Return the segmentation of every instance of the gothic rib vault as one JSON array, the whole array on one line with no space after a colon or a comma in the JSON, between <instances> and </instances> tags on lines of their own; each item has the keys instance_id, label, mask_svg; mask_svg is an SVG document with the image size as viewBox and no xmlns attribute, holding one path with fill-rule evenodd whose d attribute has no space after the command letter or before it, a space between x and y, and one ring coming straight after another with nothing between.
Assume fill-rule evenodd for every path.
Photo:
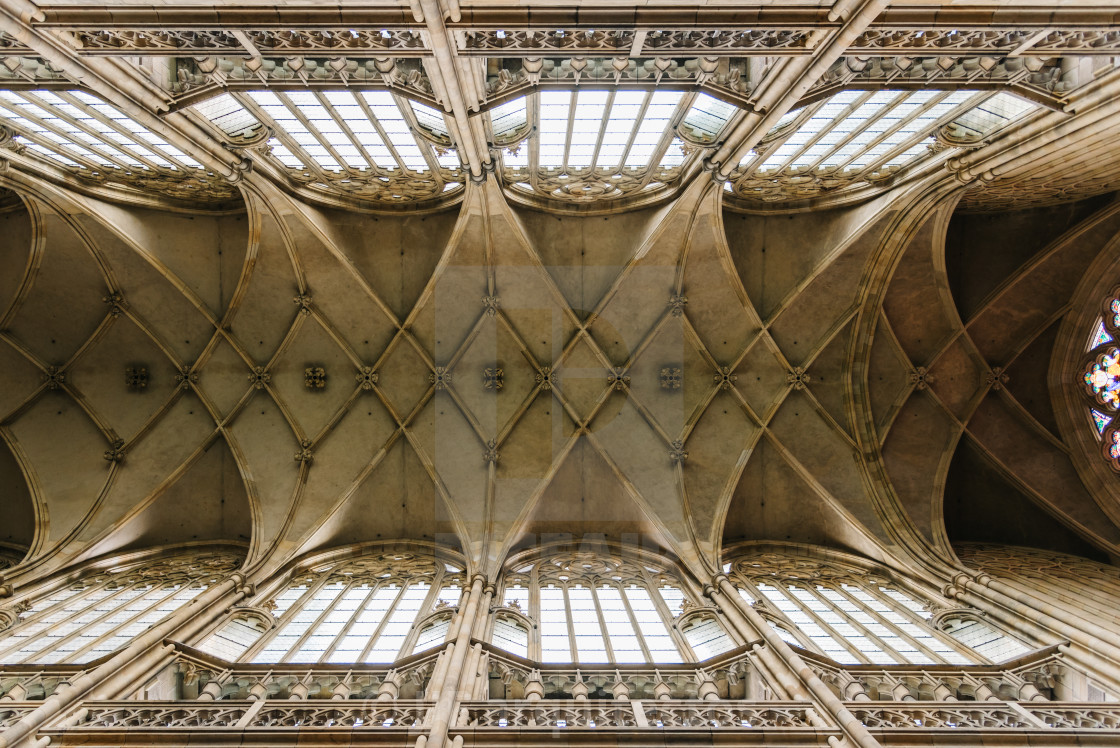
<instances>
[{"instance_id":1,"label":"gothic rib vault","mask_svg":"<svg viewBox=\"0 0 1120 748\"><path fill-rule=\"evenodd\" d=\"M369 540L415 537L460 547L478 568L494 574L508 551L558 533L652 544L702 569L718 568L722 543L748 539L817 543L896 563L951 556L951 539L1045 543L1029 520L1046 515L1065 525L1050 541L1083 553L1116 552L1115 505L1083 485L1044 387L1057 328L1085 271L1115 244L1120 216L1111 199L1001 217L954 213L958 194L886 195L855 209L768 218L722 208L719 187L701 183L664 207L609 217L555 216L509 206L493 178L469 186L461 208L427 215L363 215L309 206L277 190L245 189L245 213L177 215L105 203L10 173L4 267L27 269L7 277L4 337L7 542L30 549L23 567L42 571L123 549L208 540L248 542L250 563L280 564L310 550ZM1035 515L1001 530L991 516L1010 509ZM144 367L149 376L142 391L128 389L125 369ZM323 390L305 386L308 366L326 372ZM991 233L1016 239L980 254ZM1002 262L1005 278L978 271ZM500 390L484 373L501 370Z\"/></svg>"},{"instance_id":2,"label":"gothic rib vault","mask_svg":"<svg viewBox=\"0 0 1120 748\"><path fill-rule=\"evenodd\" d=\"M353 81L278 79L315 37L256 28L295 22L283 13L265 25L254 9L210 39L218 9L113 8L105 19L86 7L4 2L12 92L67 91L78 86L109 102L202 164L196 181L93 175L35 156L36 130L6 115L0 248L0 487L4 489L1 538L18 574L38 576L111 552L188 542L244 542L250 567L280 568L296 556L345 544L402 538L429 540L462 550L472 569L493 577L511 552L558 535L646 544L678 556L700 579L717 572L726 546L745 539L831 546L900 568L952 568L955 542L990 541L1113 558L1120 555L1120 499L1112 473L1096 459L1072 365L1099 301L1116 284L1120 208L1115 189L1117 118L1105 102L1118 83L1112 17L1105 11L1038 8L1017 21L979 4L967 48L952 35L927 37L897 30L927 23L932 29L967 18L903 3L755 9L766 34L766 57L715 35L702 44L656 15L635 17L607 39L588 33L572 52L563 34L498 36L499 9L423 2L368 11L393 32L361 36L347 59L380 61L372 85L446 114L443 130L423 125L422 108L402 110L427 159L459 157L458 166L432 166L430 178L359 190L285 172L263 126L251 138L224 134L191 107L223 92L337 90ZM797 169L765 181L774 207L750 199L749 153L772 153L789 111L809 111L838 89L1008 90L1039 105L996 136L958 143L941 131L918 165L824 186ZM542 172L523 183L512 161L519 143L540 159L529 103L525 127L503 141L487 113L521 95L574 88L585 74L602 87L702 91L737 105L715 137L684 139L680 163L624 177L645 186L615 202L608 176L564 186L566 174ZM508 10L531 28L582 29L610 14L592 8L556 17ZM239 83L234 64L207 72L210 63L272 60L255 45L278 44L286 55L280 68ZM673 53L604 72L621 43L643 61L633 35L657 40ZM196 66L167 90L157 90L158 66L168 58ZM686 104L658 137L662 154L680 135ZM733 9L712 9L711 24L732 24Z\"/></svg>"}]
</instances>

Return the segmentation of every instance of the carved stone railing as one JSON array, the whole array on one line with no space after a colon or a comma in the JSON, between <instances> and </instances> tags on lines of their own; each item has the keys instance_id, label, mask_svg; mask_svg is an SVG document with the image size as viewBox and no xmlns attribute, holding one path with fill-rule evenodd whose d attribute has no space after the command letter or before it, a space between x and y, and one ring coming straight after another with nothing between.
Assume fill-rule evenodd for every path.
<instances>
[{"instance_id":1,"label":"carved stone railing","mask_svg":"<svg viewBox=\"0 0 1120 748\"><path fill-rule=\"evenodd\" d=\"M2 702L0 705L0 732L13 725L41 704L33 702Z\"/></svg>"},{"instance_id":2,"label":"carved stone railing","mask_svg":"<svg viewBox=\"0 0 1120 748\"><path fill-rule=\"evenodd\" d=\"M45 666L40 668L24 666L17 666L0 670L0 707L4 707L9 701L40 701L49 697L61 686L67 684L86 670L88 666Z\"/></svg>"},{"instance_id":3,"label":"carved stone railing","mask_svg":"<svg viewBox=\"0 0 1120 748\"><path fill-rule=\"evenodd\" d=\"M704 729L721 728L810 728L811 704L798 702L759 702L725 701L718 702L617 700L613 701L573 701L569 700L519 701L464 702L459 711L457 728L514 728L518 729L607 728L637 729L682 728Z\"/></svg>"},{"instance_id":4,"label":"carved stone railing","mask_svg":"<svg viewBox=\"0 0 1120 748\"><path fill-rule=\"evenodd\" d=\"M1063 702L1044 705L1032 704L1026 707L1029 712L1049 727L1060 729L1072 729L1076 730L1095 729L1120 730L1120 704L1084 703Z\"/></svg>"},{"instance_id":5,"label":"carved stone railing","mask_svg":"<svg viewBox=\"0 0 1120 748\"><path fill-rule=\"evenodd\" d=\"M318 665L230 663L186 646L177 644L176 659L168 671L176 683L167 697L189 700L323 699L328 700L392 698L423 698L430 677L442 650L436 649L397 662L396 667L359 665Z\"/></svg>"},{"instance_id":6,"label":"carved stone railing","mask_svg":"<svg viewBox=\"0 0 1120 748\"><path fill-rule=\"evenodd\" d=\"M949 705L944 702L890 702L886 703L868 702L850 702L846 705L853 715L868 728L895 729L973 728L1028 729L1038 727L1023 710L1001 702L961 702Z\"/></svg>"},{"instance_id":7,"label":"carved stone railing","mask_svg":"<svg viewBox=\"0 0 1120 748\"><path fill-rule=\"evenodd\" d=\"M653 702L643 704L645 717L650 727L663 728L810 728L811 705L806 703L721 701L716 703L700 702Z\"/></svg>"},{"instance_id":8,"label":"carved stone railing","mask_svg":"<svg viewBox=\"0 0 1120 748\"><path fill-rule=\"evenodd\" d=\"M747 647L741 647L700 664L589 666L551 665L533 662L511 655L491 645L484 645L490 677L504 682L510 698L515 699L534 694L551 699L608 699L622 697L641 700L668 699L706 699L747 694L743 682L754 674Z\"/></svg>"},{"instance_id":9,"label":"carved stone railing","mask_svg":"<svg viewBox=\"0 0 1120 748\"><path fill-rule=\"evenodd\" d=\"M1000 665L978 666L932 666L910 665L868 666L842 666L813 653L799 650L806 661L842 699L858 701L1048 701L1054 697L1054 690L1064 666L1055 646Z\"/></svg>"},{"instance_id":10,"label":"carved stone railing","mask_svg":"<svg viewBox=\"0 0 1120 748\"><path fill-rule=\"evenodd\" d=\"M1017 730L1110 730L1120 732L1120 704L1104 703L1042 702L954 702L848 702L844 704L860 722L870 729L986 729Z\"/></svg>"},{"instance_id":11,"label":"carved stone railing","mask_svg":"<svg viewBox=\"0 0 1120 748\"><path fill-rule=\"evenodd\" d=\"M346 701L313 700L300 702L234 701L211 703L173 701L167 702L105 701L85 702L75 714L52 725L43 734L79 731L136 731L140 730L181 731L234 729L247 731L322 728L362 729L417 728L423 725L432 706L430 702L408 701Z\"/></svg>"}]
</instances>

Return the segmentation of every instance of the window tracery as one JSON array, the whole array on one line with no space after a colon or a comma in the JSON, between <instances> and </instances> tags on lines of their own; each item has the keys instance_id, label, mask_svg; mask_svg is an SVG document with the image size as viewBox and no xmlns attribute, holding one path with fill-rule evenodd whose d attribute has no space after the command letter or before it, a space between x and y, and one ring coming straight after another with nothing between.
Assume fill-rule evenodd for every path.
<instances>
[{"instance_id":1,"label":"window tracery","mask_svg":"<svg viewBox=\"0 0 1120 748\"><path fill-rule=\"evenodd\" d=\"M239 659L255 663L386 663L441 642L451 616L434 617L418 630L414 624L440 610L457 605L463 588L463 568L418 553L388 552L316 566L294 578L275 599L277 627L247 649Z\"/></svg>"},{"instance_id":2,"label":"window tracery","mask_svg":"<svg viewBox=\"0 0 1120 748\"><path fill-rule=\"evenodd\" d=\"M69 90L0 90L0 117L14 135L5 147L31 155L90 184L112 183L154 191L175 198L205 201L223 200L235 197L236 191L224 178L204 169L201 164L162 138L98 97L77 89Z\"/></svg>"},{"instance_id":3,"label":"window tracery","mask_svg":"<svg viewBox=\"0 0 1120 748\"><path fill-rule=\"evenodd\" d=\"M1014 657L1028 648L975 618L969 626L961 616L946 620L959 621L940 628L932 613L939 603L920 599L877 575L839 563L766 552L739 559L731 565L731 575L745 601L755 607L786 642L819 652L840 663L879 664L975 664L1012 651Z\"/></svg>"},{"instance_id":4,"label":"window tracery","mask_svg":"<svg viewBox=\"0 0 1120 748\"><path fill-rule=\"evenodd\" d=\"M297 184L323 192L334 192L382 202L407 202L434 198L461 187L464 176L442 112L385 90L289 91L252 90L222 94L192 106L193 111L222 132L236 146L255 148Z\"/></svg>"},{"instance_id":5,"label":"window tracery","mask_svg":"<svg viewBox=\"0 0 1120 748\"><path fill-rule=\"evenodd\" d=\"M676 663L706 658L736 646L713 615L692 616L687 625L679 625L687 597L679 578L670 570L652 563L587 552L564 552L529 563L515 561L504 579L501 603L510 612L496 617L491 637L494 645L545 663ZM521 612L537 625L530 637Z\"/></svg>"},{"instance_id":6,"label":"window tracery","mask_svg":"<svg viewBox=\"0 0 1120 748\"><path fill-rule=\"evenodd\" d=\"M1083 393L1086 401L1086 414L1105 459L1115 471L1120 472L1120 423L1117 418L1120 408L1120 345L1117 341L1120 334L1120 286L1103 301L1101 313L1094 324L1086 345L1082 366Z\"/></svg>"},{"instance_id":7,"label":"window tracery","mask_svg":"<svg viewBox=\"0 0 1120 748\"><path fill-rule=\"evenodd\" d=\"M559 200L584 202L596 199L615 199L662 188L678 179L684 164L694 158L697 145L711 145L738 109L708 95L664 90L648 91L613 88L577 90L546 88L497 106L490 114L491 139L503 150L500 156L502 177L515 194L537 195Z\"/></svg>"},{"instance_id":8,"label":"window tracery","mask_svg":"<svg viewBox=\"0 0 1120 748\"><path fill-rule=\"evenodd\" d=\"M161 621L213 584L221 581L241 564L241 559L225 554L187 555L113 568L88 574L75 582L55 589L35 599L24 601L13 627L0 636L0 661L7 663L64 664L89 662L120 649L145 630Z\"/></svg>"},{"instance_id":9,"label":"window tracery","mask_svg":"<svg viewBox=\"0 0 1120 748\"><path fill-rule=\"evenodd\" d=\"M724 187L737 197L760 202L778 202L810 197L861 184L882 184L948 147L968 145L979 141L1036 108L1033 104L1006 92L992 93L973 90L938 91L934 90L905 91L888 89L876 91L846 90L787 114L739 164Z\"/></svg>"}]
</instances>

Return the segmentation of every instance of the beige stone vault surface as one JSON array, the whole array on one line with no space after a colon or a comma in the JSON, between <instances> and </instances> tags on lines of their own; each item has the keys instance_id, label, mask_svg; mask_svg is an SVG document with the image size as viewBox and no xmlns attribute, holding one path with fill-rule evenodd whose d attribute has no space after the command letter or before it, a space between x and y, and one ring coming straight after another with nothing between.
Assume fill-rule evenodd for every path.
<instances>
[{"instance_id":1,"label":"beige stone vault surface","mask_svg":"<svg viewBox=\"0 0 1120 748\"><path fill-rule=\"evenodd\" d=\"M243 543L249 565L264 574L316 549L405 538L461 549L473 572L493 579L511 553L552 539L644 545L677 556L700 580L713 578L730 543L755 540L833 547L899 568L954 566L954 543L991 542L1068 552L1104 561L1120 557L1120 483L1101 456L1078 381L1084 343L1120 263L1120 17L1111 3L814 1L742 3L496 2L61 3L0 0L0 563L34 579L108 553L184 543ZM656 139L637 163L570 164L580 94L589 89L633 96L625 149ZM546 126L568 138L564 157L541 157ZM643 135L644 113L666 91L674 98ZM599 149L610 130L606 103L591 120ZM829 165L820 154L844 142L852 152ZM813 139L818 156L781 164ZM397 156L370 156L382 136Z\"/></svg>"},{"instance_id":2,"label":"beige stone vault surface","mask_svg":"<svg viewBox=\"0 0 1120 748\"><path fill-rule=\"evenodd\" d=\"M1081 477L1054 391L1073 386L1078 372L1053 363L1051 354L1085 273L1116 259L1120 204L1109 197L1020 213L967 214L956 211L960 190L901 190L852 208L768 217L727 210L719 186L698 181L671 204L610 216L558 215L511 207L493 178L469 184L462 205L441 213L384 215L313 207L275 189L243 188L243 209L219 214L162 212L107 203L18 176L5 180L0 288L0 460L5 544L42 570L121 549L207 540L245 542L252 562L276 564L313 549L377 539L416 538L461 547L476 566L493 574L509 550L567 534L578 541L623 540L668 549L699 570L717 568L724 544L749 538L823 544L878 558L950 557L952 541L986 540L1049 547L1100 557L1118 552L1120 508L1110 490Z\"/></svg>"}]
</instances>

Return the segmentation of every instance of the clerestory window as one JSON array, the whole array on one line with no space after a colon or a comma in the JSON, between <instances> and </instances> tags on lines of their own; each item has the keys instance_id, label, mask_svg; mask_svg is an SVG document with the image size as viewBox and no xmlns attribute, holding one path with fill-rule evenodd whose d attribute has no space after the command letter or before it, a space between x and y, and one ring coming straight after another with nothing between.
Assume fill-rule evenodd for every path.
<instances>
[{"instance_id":1,"label":"clerestory window","mask_svg":"<svg viewBox=\"0 0 1120 748\"><path fill-rule=\"evenodd\" d=\"M526 615L538 626L534 639L512 615L499 616L493 627L492 642L503 649L546 663L673 663L702 660L731 648L735 645L714 617L692 619L683 631L676 624L686 598L679 580L668 570L654 565L588 553L566 553L524 565L515 564L504 580L501 602L507 608Z\"/></svg>"},{"instance_id":2,"label":"clerestory window","mask_svg":"<svg viewBox=\"0 0 1120 748\"><path fill-rule=\"evenodd\" d=\"M277 628L247 649L240 659L256 663L389 663L418 649L434 647L443 641L449 627L437 621L415 633L413 624L441 609L458 604L462 589L462 567L424 556L405 553L388 553L342 561L302 574L274 599Z\"/></svg>"},{"instance_id":3,"label":"clerestory window","mask_svg":"<svg viewBox=\"0 0 1120 748\"><path fill-rule=\"evenodd\" d=\"M160 622L239 566L241 560L231 556L216 555L182 556L129 565L89 574L74 583L56 589L28 602L31 606L11 630L0 636L0 660L6 663L65 664L89 662L122 648L150 627Z\"/></svg>"},{"instance_id":4,"label":"clerestory window","mask_svg":"<svg viewBox=\"0 0 1120 748\"><path fill-rule=\"evenodd\" d=\"M1014 657L1026 651L1026 646L988 627L987 631L959 629L949 626L940 631L934 624L930 605L885 580L844 565L771 553L742 558L732 564L733 578L744 600L756 608L786 642L819 652L842 664L974 664Z\"/></svg>"}]
</instances>

